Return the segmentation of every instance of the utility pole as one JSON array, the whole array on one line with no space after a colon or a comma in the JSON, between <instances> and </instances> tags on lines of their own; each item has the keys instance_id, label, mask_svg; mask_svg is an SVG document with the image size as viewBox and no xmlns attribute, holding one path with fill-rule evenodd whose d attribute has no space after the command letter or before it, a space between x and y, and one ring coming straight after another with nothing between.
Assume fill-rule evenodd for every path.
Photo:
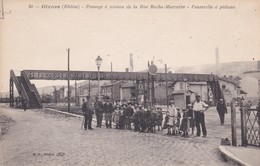
<instances>
[{"instance_id":1,"label":"utility pole","mask_svg":"<svg viewBox=\"0 0 260 166\"><path fill-rule=\"evenodd\" d=\"M111 91L112 103L114 103L114 88L112 76L113 76L113 70L112 66L113 68L112 63L111 61Z\"/></svg>"},{"instance_id":2,"label":"utility pole","mask_svg":"<svg viewBox=\"0 0 260 166\"><path fill-rule=\"evenodd\" d=\"M77 106L78 105L77 98L77 82L75 78L75 105Z\"/></svg>"},{"instance_id":3,"label":"utility pole","mask_svg":"<svg viewBox=\"0 0 260 166\"><path fill-rule=\"evenodd\" d=\"M4 5L3 0L2 1L2 13L1 11L2 15L2 19L4 19Z\"/></svg>"},{"instance_id":4,"label":"utility pole","mask_svg":"<svg viewBox=\"0 0 260 166\"><path fill-rule=\"evenodd\" d=\"M67 75L68 85L68 112L70 112L70 50L68 47L68 71Z\"/></svg>"},{"instance_id":5,"label":"utility pole","mask_svg":"<svg viewBox=\"0 0 260 166\"><path fill-rule=\"evenodd\" d=\"M148 101L151 107L151 98L150 94L151 96L150 89L150 74L148 70L148 74L147 72L148 76L147 85L147 95ZM149 70L150 63L148 60L148 68Z\"/></svg>"},{"instance_id":6,"label":"utility pole","mask_svg":"<svg viewBox=\"0 0 260 166\"><path fill-rule=\"evenodd\" d=\"M236 125L236 111L235 102L234 98L231 102L231 125L232 141L232 146L237 146L237 140Z\"/></svg>"},{"instance_id":7,"label":"utility pole","mask_svg":"<svg viewBox=\"0 0 260 166\"><path fill-rule=\"evenodd\" d=\"M136 97L135 95L136 99L135 102L138 103L139 99L139 80L136 80L136 85L135 83L136 90L135 88Z\"/></svg>"},{"instance_id":8,"label":"utility pole","mask_svg":"<svg viewBox=\"0 0 260 166\"><path fill-rule=\"evenodd\" d=\"M143 89L143 96L144 104L146 107L147 101L147 97L146 90L145 81L144 77L142 81Z\"/></svg>"},{"instance_id":9,"label":"utility pole","mask_svg":"<svg viewBox=\"0 0 260 166\"><path fill-rule=\"evenodd\" d=\"M152 96L151 101L151 106L155 106L155 93L154 80L155 80L153 74L151 77L151 98Z\"/></svg>"},{"instance_id":10,"label":"utility pole","mask_svg":"<svg viewBox=\"0 0 260 166\"><path fill-rule=\"evenodd\" d=\"M240 110L241 114L240 112L241 118L241 138L242 146L245 146L243 147L247 146L246 133L246 110L244 101L241 101L240 106Z\"/></svg>"},{"instance_id":11,"label":"utility pole","mask_svg":"<svg viewBox=\"0 0 260 166\"><path fill-rule=\"evenodd\" d=\"M89 79L89 84L88 89L89 87L88 91L88 95L90 98L91 92L91 88L90 77Z\"/></svg>"},{"instance_id":12,"label":"utility pole","mask_svg":"<svg viewBox=\"0 0 260 166\"><path fill-rule=\"evenodd\" d=\"M166 97L167 111L169 106L168 95L168 79L167 72L168 74L167 68L167 64L165 64L165 69L166 83Z\"/></svg>"}]
</instances>

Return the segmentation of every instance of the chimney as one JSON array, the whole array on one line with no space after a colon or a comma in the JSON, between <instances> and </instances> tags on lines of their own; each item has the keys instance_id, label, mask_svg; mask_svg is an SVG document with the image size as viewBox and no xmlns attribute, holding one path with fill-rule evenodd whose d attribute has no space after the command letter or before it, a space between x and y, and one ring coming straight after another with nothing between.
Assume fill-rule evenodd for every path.
<instances>
[{"instance_id":1,"label":"chimney","mask_svg":"<svg viewBox=\"0 0 260 166\"><path fill-rule=\"evenodd\" d=\"M125 71L128 72L129 72L129 68L125 68Z\"/></svg>"},{"instance_id":2,"label":"chimney","mask_svg":"<svg viewBox=\"0 0 260 166\"><path fill-rule=\"evenodd\" d=\"M133 72L134 71L133 64L133 54L131 52L130 57L130 72Z\"/></svg>"},{"instance_id":3,"label":"chimney","mask_svg":"<svg viewBox=\"0 0 260 166\"><path fill-rule=\"evenodd\" d=\"M257 70L260 70L260 60L258 60L257 63Z\"/></svg>"}]
</instances>

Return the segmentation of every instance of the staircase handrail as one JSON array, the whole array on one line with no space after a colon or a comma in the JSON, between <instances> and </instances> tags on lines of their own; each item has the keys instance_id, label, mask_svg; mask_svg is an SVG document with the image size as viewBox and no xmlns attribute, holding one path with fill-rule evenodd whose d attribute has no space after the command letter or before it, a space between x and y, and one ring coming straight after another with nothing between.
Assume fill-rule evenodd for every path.
<instances>
[{"instance_id":1,"label":"staircase handrail","mask_svg":"<svg viewBox=\"0 0 260 166\"><path fill-rule=\"evenodd\" d=\"M34 84L30 84L32 83L30 82L28 77L23 70L22 72L21 70L21 77L22 75L24 79L29 88L30 91L35 94L36 97L38 101L40 106L42 106L42 101L37 89L36 88Z\"/></svg>"},{"instance_id":2,"label":"staircase handrail","mask_svg":"<svg viewBox=\"0 0 260 166\"><path fill-rule=\"evenodd\" d=\"M16 86L17 90L20 95L22 95L22 97L24 97L28 104L29 99L28 94L27 96L26 92L24 88L20 83L20 82L16 76L13 70L11 70L10 73L10 75L14 82Z\"/></svg>"},{"instance_id":3,"label":"staircase handrail","mask_svg":"<svg viewBox=\"0 0 260 166\"><path fill-rule=\"evenodd\" d=\"M32 88L35 95L40 105L41 107L42 105L42 100L35 85L33 84L32 83Z\"/></svg>"},{"instance_id":4,"label":"staircase handrail","mask_svg":"<svg viewBox=\"0 0 260 166\"><path fill-rule=\"evenodd\" d=\"M25 97L27 103L29 103L29 98L23 85L21 84L22 89L21 93L22 91L22 96Z\"/></svg>"}]
</instances>

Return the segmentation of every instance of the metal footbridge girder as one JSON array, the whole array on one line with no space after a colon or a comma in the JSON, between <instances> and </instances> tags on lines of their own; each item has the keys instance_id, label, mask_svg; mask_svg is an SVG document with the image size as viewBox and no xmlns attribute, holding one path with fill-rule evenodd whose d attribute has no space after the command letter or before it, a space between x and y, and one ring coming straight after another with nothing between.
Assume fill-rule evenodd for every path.
<instances>
[{"instance_id":1,"label":"metal footbridge girder","mask_svg":"<svg viewBox=\"0 0 260 166\"><path fill-rule=\"evenodd\" d=\"M24 70L23 72L26 74L29 79L42 80L68 80L68 78L71 80L98 80L98 72L96 71L70 71L69 74L69 78L68 75L68 71L62 70ZM218 76L211 74L198 74L170 73L164 74L166 73L157 73L154 77L155 81L166 81L166 79L169 81L190 81L188 82L195 81L211 81L218 80ZM100 71L100 80L133 80L142 81L143 79L147 80L148 78L148 73L146 72L110 72Z\"/></svg>"},{"instance_id":2,"label":"metal footbridge girder","mask_svg":"<svg viewBox=\"0 0 260 166\"><path fill-rule=\"evenodd\" d=\"M33 100L38 102L38 106L42 106L39 94L35 86L31 84L29 80L83 80L98 80L98 71L76 71L56 70L23 70L21 73L22 80L26 83L27 90L28 91L34 94L26 93L28 97L33 96ZM168 80L170 84L176 82L180 81L191 82L207 82L211 89L214 97L214 101L217 102L221 97L225 101L223 93L219 83L219 79L217 75L209 74L198 74L176 73L157 73L154 77L154 81L161 82ZM120 72L100 71L100 80L126 80L139 81L148 80L148 72ZM18 90L20 90L22 94L25 90L21 90L19 89L24 89L23 86L18 83L16 79L14 79L15 84ZM26 97L25 93L24 95ZM12 73L11 76L12 78Z\"/></svg>"}]
</instances>

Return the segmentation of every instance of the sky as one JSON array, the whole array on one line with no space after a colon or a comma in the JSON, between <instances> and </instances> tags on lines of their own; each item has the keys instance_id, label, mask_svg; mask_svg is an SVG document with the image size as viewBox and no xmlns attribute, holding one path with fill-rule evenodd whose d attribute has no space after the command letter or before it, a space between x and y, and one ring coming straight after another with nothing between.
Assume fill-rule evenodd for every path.
<instances>
[{"instance_id":1,"label":"sky","mask_svg":"<svg viewBox=\"0 0 260 166\"><path fill-rule=\"evenodd\" d=\"M172 1L162 0L149 1L145 0L135 1L125 0L109 1L97 0L82 1L40 0L28 0L24 1L12 0L4 1L5 18L0 20L0 92L9 91L9 73L12 68L18 76L21 70L31 69L38 70L67 70L67 49L70 48L71 70L97 71L95 60L98 55L103 59L101 71L110 71L111 61L113 65L113 71L124 71L129 65L129 54L133 54L135 71L147 69L147 62L154 59L159 68L166 64L170 67L209 64L215 63L215 48L219 47L220 62L245 61L260 60L260 4L257 0L223 1L186 1L176 0ZM88 9L86 5L125 5L139 5L163 5L167 4L174 5L196 6L203 5L222 6L220 5L235 6L235 9L226 9L222 10L216 9L132 9ZM42 8L42 5L63 5L66 4L79 5L81 9L50 9ZM59 81L33 81L37 87L66 83ZM34 8L29 8L28 5L34 5Z\"/></svg>"}]
</instances>

